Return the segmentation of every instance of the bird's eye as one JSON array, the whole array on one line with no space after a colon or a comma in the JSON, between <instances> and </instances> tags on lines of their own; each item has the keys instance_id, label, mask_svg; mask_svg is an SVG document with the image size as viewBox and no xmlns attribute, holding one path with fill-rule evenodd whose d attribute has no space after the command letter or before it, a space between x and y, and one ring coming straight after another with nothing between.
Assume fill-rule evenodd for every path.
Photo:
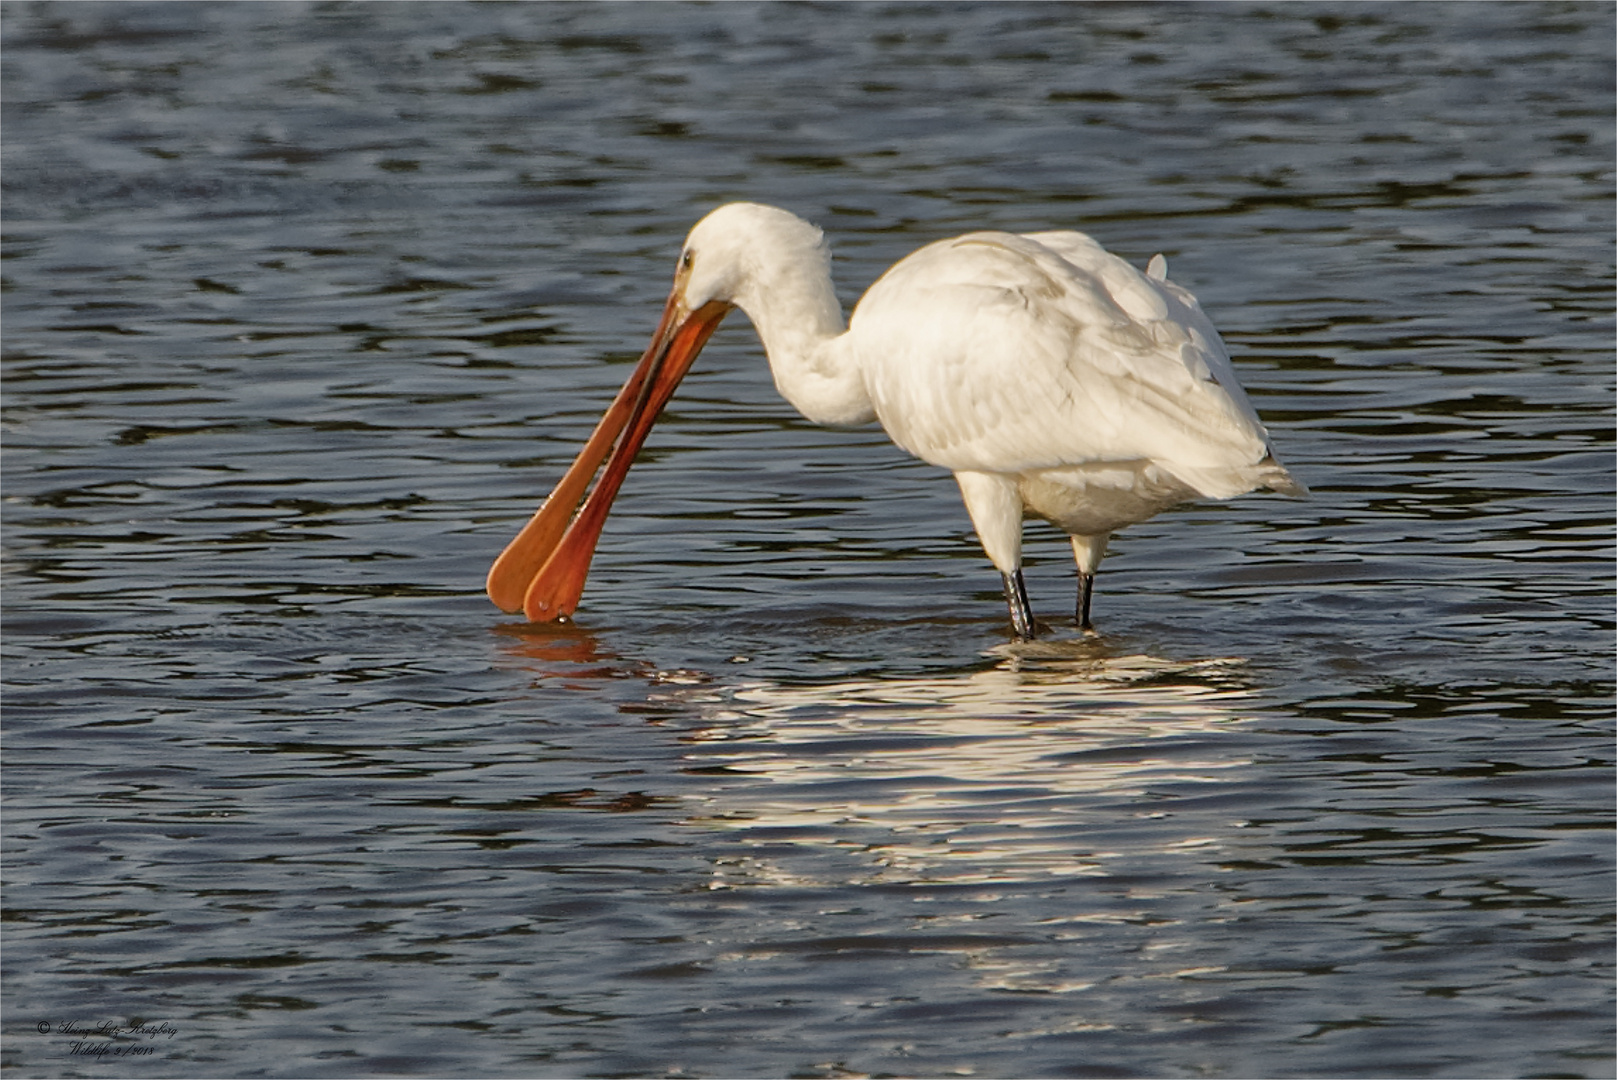
<instances>
[{"instance_id":1,"label":"bird's eye","mask_svg":"<svg viewBox=\"0 0 1617 1080\"><path fill-rule=\"evenodd\" d=\"M689 270L693 262L693 251L687 250L681 255L680 266L682 270Z\"/></svg>"}]
</instances>

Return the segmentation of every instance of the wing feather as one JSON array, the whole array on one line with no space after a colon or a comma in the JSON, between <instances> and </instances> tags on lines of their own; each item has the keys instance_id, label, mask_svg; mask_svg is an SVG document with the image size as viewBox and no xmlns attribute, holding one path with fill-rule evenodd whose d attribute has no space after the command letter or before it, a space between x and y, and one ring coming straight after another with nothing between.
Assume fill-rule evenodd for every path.
<instances>
[{"instance_id":1,"label":"wing feather","mask_svg":"<svg viewBox=\"0 0 1617 1080\"><path fill-rule=\"evenodd\" d=\"M1032 234L977 233L925 247L891 269L862 299L852 318L863 347L867 386L879 417L897 444L924 459L953 470L1015 472L1111 462L1152 460L1206 495L1223 496L1251 489L1251 471L1267 454L1267 435L1238 383L1222 341L1192 295L1172 282L1146 276L1080 232Z\"/></svg>"}]
</instances>

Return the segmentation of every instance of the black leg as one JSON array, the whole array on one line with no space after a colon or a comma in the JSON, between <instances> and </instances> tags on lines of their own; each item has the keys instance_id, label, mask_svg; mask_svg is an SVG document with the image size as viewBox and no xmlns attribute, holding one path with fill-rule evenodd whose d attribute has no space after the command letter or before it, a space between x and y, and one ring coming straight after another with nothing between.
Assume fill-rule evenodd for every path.
<instances>
[{"instance_id":1,"label":"black leg","mask_svg":"<svg viewBox=\"0 0 1617 1080\"><path fill-rule=\"evenodd\" d=\"M1019 568L1011 573L1002 573L1002 581L1014 631L1017 638L1026 641L1035 639L1035 626L1021 570Z\"/></svg>"},{"instance_id":2,"label":"black leg","mask_svg":"<svg viewBox=\"0 0 1617 1080\"><path fill-rule=\"evenodd\" d=\"M1093 629L1090 616L1091 602L1093 590L1094 577L1092 573L1080 573L1079 578L1076 610L1078 627L1084 630Z\"/></svg>"}]
</instances>

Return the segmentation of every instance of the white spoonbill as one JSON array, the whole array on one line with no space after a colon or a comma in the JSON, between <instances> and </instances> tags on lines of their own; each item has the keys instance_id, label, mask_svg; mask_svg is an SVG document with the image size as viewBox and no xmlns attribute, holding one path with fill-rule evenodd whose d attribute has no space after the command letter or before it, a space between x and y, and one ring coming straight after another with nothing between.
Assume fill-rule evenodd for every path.
<instances>
[{"instance_id":1,"label":"white spoonbill","mask_svg":"<svg viewBox=\"0 0 1617 1080\"><path fill-rule=\"evenodd\" d=\"M954 474L978 537L1001 577L1015 635L1032 639L1036 630L1021 572L1021 520L1031 513L1069 533L1079 573L1077 623L1088 630L1093 578L1111 533L1189 499L1231 497L1262 488L1300 497L1307 492L1275 459L1268 436L1236 377L1223 342L1191 293L1166 279L1165 259L1155 256L1144 275L1081 232L1059 231L1020 235L987 230L929 244L898 262L865 293L845 328L822 231L783 209L740 202L714 209L691 230L679 259L671 293L649 347L568 472L491 568L486 588L495 605L539 622L567 618L577 606L597 541L614 496L657 416L724 315L739 306L761 338L779 393L811 422L848 426L878 420L897 446ZM587 500L584 494L604 459L606 469Z\"/></svg>"}]
</instances>

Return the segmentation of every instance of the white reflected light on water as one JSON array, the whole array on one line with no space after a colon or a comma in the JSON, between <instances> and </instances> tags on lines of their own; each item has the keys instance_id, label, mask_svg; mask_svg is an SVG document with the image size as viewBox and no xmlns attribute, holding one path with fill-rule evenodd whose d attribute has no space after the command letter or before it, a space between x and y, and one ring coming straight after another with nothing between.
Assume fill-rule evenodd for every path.
<instances>
[{"instance_id":1,"label":"white reflected light on water","mask_svg":"<svg viewBox=\"0 0 1617 1080\"><path fill-rule=\"evenodd\" d=\"M767 784L727 785L691 823L739 830L824 829L825 841L848 848L857 833L868 863L863 880L966 883L1032 880L1072 874L1102 874L1117 852L1073 841L1086 804L1140 800L1153 785L1214 782L1251 761L1238 750L1223 750L1216 735L1250 717L1251 691L1181 679L1229 676L1242 662L1228 658L1182 664L1136 655L1036 663L1010 659L990 669L960 676L852 681L806 686L747 683L721 695L668 693L712 722L685 735L693 761ZM779 881L780 874L762 860L716 870L713 888ZM1176 836L1163 841L1163 851L1214 843L1209 838ZM1151 817L1154 812L1142 802L1128 816Z\"/></svg>"},{"instance_id":2,"label":"white reflected light on water","mask_svg":"<svg viewBox=\"0 0 1617 1080\"><path fill-rule=\"evenodd\" d=\"M909 895L917 937L810 941L814 949L832 955L876 947L950 955L963 984L985 993L1108 995L1143 980L1202 978L1226 970L1226 965L1179 961L1182 953L1200 955L1195 938L1207 912L1186 913L1175 896L1228 855L1230 837L1247 822L1178 808L1235 780L1252 781L1254 739L1241 737L1259 713L1240 658L1176 662L1140 654L1111 655L1096 641L1080 640L1001 646L996 666L970 673L797 685L751 681L727 689L673 685L653 695L703 719L683 732L684 758L708 775L725 774L686 826L730 835L734 850L712 860L711 892L741 895L888 887ZM1019 1039L1116 1030L1116 1020L1092 1003L1004 1035ZM1126 929L1140 951L1125 967L1077 961L1062 946ZM1037 936L1018 940L994 936L1004 914L1043 894L1042 915L1025 928ZM753 963L807 946L790 939L719 956L719 963ZM1096 889L1112 890L1109 903L1086 900ZM939 905L932 888L955 898Z\"/></svg>"}]
</instances>

